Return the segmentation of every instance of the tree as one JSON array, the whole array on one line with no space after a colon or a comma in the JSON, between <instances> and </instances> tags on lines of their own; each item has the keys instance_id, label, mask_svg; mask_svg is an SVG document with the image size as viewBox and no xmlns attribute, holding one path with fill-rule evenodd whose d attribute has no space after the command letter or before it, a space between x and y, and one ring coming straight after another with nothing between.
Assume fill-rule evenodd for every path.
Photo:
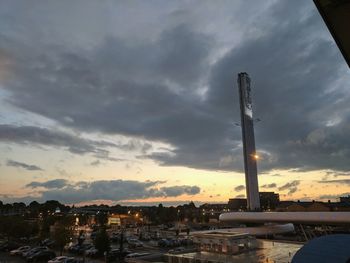
<instances>
[{"instance_id":1,"label":"tree","mask_svg":"<svg viewBox=\"0 0 350 263\"><path fill-rule=\"evenodd\" d=\"M37 217L39 213L40 205L37 201L33 201L29 204L28 208L29 208L30 215L33 217Z\"/></svg>"},{"instance_id":2,"label":"tree","mask_svg":"<svg viewBox=\"0 0 350 263\"><path fill-rule=\"evenodd\" d=\"M97 222L100 226L104 227L107 224L108 220L108 215L106 213L100 212L96 215L96 218Z\"/></svg>"},{"instance_id":3,"label":"tree","mask_svg":"<svg viewBox=\"0 0 350 263\"><path fill-rule=\"evenodd\" d=\"M93 242L95 247L100 255L103 255L104 252L108 252L110 249L110 242L109 237L106 231L106 228L104 227L103 226L97 234Z\"/></svg>"},{"instance_id":4,"label":"tree","mask_svg":"<svg viewBox=\"0 0 350 263\"><path fill-rule=\"evenodd\" d=\"M56 219L52 216L46 216L41 219L39 225L39 237L40 239L44 239L48 237L50 232L50 226L54 225L56 221Z\"/></svg>"},{"instance_id":5,"label":"tree","mask_svg":"<svg viewBox=\"0 0 350 263\"><path fill-rule=\"evenodd\" d=\"M35 223L30 223L26 221L21 217L17 216L4 216L0 217L0 233L4 234L8 239L13 238L18 238L25 237L29 238L31 235L35 235L36 234L38 230Z\"/></svg>"},{"instance_id":6,"label":"tree","mask_svg":"<svg viewBox=\"0 0 350 263\"><path fill-rule=\"evenodd\" d=\"M80 214L78 215L79 221L79 225L82 226L88 224L88 215L84 214Z\"/></svg>"},{"instance_id":7,"label":"tree","mask_svg":"<svg viewBox=\"0 0 350 263\"><path fill-rule=\"evenodd\" d=\"M70 225L68 220L67 222L62 221L60 222L56 222L54 226L53 236L52 237L55 243L55 246L59 249L60 253L61 256L65 245L70 242L70 241L73 236L73 228L71 224Z\"/></svg>"}]
</instances>

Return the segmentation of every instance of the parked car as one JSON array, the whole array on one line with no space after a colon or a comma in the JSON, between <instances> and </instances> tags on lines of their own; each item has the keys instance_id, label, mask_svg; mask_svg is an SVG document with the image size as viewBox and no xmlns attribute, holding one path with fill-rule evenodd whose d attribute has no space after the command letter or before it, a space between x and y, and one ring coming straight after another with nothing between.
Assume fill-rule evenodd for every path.
<instances>
[{"instance_id":1,"label":"parked car","mask_svg":"<svg viewBox=\"0 0 350 263\"><path fill-rule=\"evenodd\" d=\"M31 262L46 261L50 260L56 257L56 253L50 250L43 250L41 251L40 251L31 255L32 256L27 257L27 262Z\"/></svg>"},{"instance_id":2,"label":"parked car","mask_svg":"<svg viewBox=\"0 0 350 263\"><path fill-rule=\"evenodd\" d=\"M42 247L36 247L31 249L27 251L22 253L22 256L26 258L27 258L40 251L48 250L49 249L45 246L40 246Z\"/></svg>"},{"instance_id":3,"label":"parked car","mask_svg":"<svg viewBox=\"0 0 350 263\"><path fill-rule=\"evenodd\" d=\"M72 246L74 246L73 242L71 242L67 244L64 246L64 249L65 251L69 251Z\"/></svg>"},{"instance_id":4,"label":"parked car","mask_svg":"<svg viewBox=\"0 0 350 263\"><path fill-rule=\"evenodd\" d=\"M112 242L119 242L120 240L120 233L112 233L110 238Z\"/></svg>"},{"instance_id":5,"label":"parked car","mask_svg":"<svg viewBox=\"0 0 350 263\"><path fill-rule=\"evenodd\" d=\"M145 241L150 241L151 239L150 235L146 233L145 233L140 236L140 240Z\"/></svg>"},{"instance_id":6,"label":"parked car","mask_svg":"<svg viewBox=\"0 0 350 263\"><path fill-rule=\"evenodd\" d=\"M79 259L75 259L74 257L60 256L55 258L54 258L48 261L48 263L79 263L82 261Z\"/></svg>"},{"instance_id":7,"label":"parked car","mask_svg":"<svg viewBox=\"0 0 350 263\"><path fill-rule=\"evenodd\" d=\"M75 245L70 246L68 249L69 252L74 253L78 253L80 248L80 245L79 244L75 244Z\"/></svg>"},{"instance_id":8,"label":"parked car","mask_svg":"<svg viewBox=\"0 0 350 263\"><path fill-rule=\"evenodd\" d=\"M79 254L83 254L84 252L85 251L90 249L94 246L91 244L83 244L80 246L79 247L77 251Z\"/></svg>"},{"instance_id":9,"label":"parked car","mask_svg":"<svg viewBox=\"0 0 350 263\"><path fill-rule=\"evenodd\" d=\"M128 239L127 241L130 248L143 247L143 243L140 241L136 239Z\"/></svg>"},{"instance_id":10,"label":"parked car","mask_svg":"<svg viewBox=\"0 0 350 263\"><path fill-rule=\"evenodd\" d=\"M29 251L32 248L29 246L23 246L18 248L14 250L12 250L10 251L10 255L21 255L25 252Z\"/></svg>"},{"instance_id":11,"label":"parked car","mask_svg":"<svg viewBox=\"0 0 350 263\"><path fill-rule=\"evenodd\" d=\"M93 240L96 238L97 232L98 231L93 231L95 232L91 232L90 238Z\"/></svg>"},{"instance_id":12,"label":"parked car","mask_svg":"<svg viewBox=\"0 0 350 263\"><path fill-rule=\"evenodd\" d=\"M54 241L50 239L46 239L42 241L41 240L41 245L49 247L54 244Z\"/></svg>"},{"instance_id":13,"label":"parked car","mask_svg":"<svg viewBox=\"0 0 350 263\"><path fill-rule=\"evenodd\" d=\"M48 261L48 263L65 263L67 259L71 259L71 257L63 256L58 256L60 257L56 257Z\"/></svg>"},{"instance_id":14,"label":"parked car","mask_svg":"<svg viewBox=\"0 0 350 263\"><path fill-rule=\"evenodd\" d=\"M125 258L133 258L145 256L150 255L150 253L130 253L132 254L128 254Z\"/></svg>"},{"instance_id":15,"label":"parked car","mask_svg":"<svg viewBox=\"0 0 350 263\"><path fill-rule=\"evenodd\" d=\"M172 249L167 252L172 253L181 252L185 250L185 248L183 247L178 247L173 249Z\"/></svg>"},{"instance_id":16,"label":"parked car","mask_svg":"<svg viewBox=\"0 0 350 263\"><path fill-rule=\"evenodd\" d=\"M162 239L158 241L158 246L163 247L169 247L170 245L170 241L166 239Z\"/></svg>"},{"instance_id":17,"label":"parked car","mask_svg":"<svg viewBox=\"0 0 350 263\"><path fill-rule=\"evenodd\" d=\"M85 255L88 256L93 257L97 255L98 251L93 245L91 248L90 248L85 251Z\"/></svg>"}]
</instances>

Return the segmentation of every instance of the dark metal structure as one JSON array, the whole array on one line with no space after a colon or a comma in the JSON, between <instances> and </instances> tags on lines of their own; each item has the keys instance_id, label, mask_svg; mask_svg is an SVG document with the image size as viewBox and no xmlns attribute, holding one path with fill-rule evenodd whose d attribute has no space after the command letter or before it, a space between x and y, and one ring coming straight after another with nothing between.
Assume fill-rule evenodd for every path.
<instances>
[{"instance_id":1,"label":"dark metal structure","mask_svg":"<svg viewBox=\"0 0 350 263\"><path fill-rule=\"evenodd\" d=\"M313 0L317 8L328 28L346 61L350 68L350 29L349 31L350 23L350 0Z\"/></svg>"},{"instance_id":2,"label":"dark metal structure","mask_svg":"<svg viewBox=\"0 0 350 263\"><path fill-rule=\"evenodd\" d=\"M253 122L252 104L250 83L250 79L247 73L238 73L238 82L240 103L241 121L242 134L243 148L244 162L245 172L246 188L247 198L247 209L250 211L255 211L260 210L260 205L258 185L257 170L257 166L256 162L258 158L255 147L255 142Z\"/></svg>"}]
</instances>

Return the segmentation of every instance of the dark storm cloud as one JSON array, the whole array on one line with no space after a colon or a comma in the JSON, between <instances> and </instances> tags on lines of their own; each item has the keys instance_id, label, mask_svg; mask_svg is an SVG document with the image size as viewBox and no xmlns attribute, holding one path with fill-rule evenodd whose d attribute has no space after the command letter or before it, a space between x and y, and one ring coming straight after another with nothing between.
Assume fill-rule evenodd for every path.
<instances>
[{"instance_id":1,"label":"dark storm cloud","mask_svg":"<svg viewBox=\"0 0 350 263\"><path fill-rule=\"evenodd\" d=\"M63 179L57 179L44 182L31 182L25 186L29 188L35 188L42 187L47 189L40 192L40 200L58 200L67 203L73 203L86 202L96 200L108 200L115 201L139 199L158 197L175 197L186 194L187 195L195 195L201 192L199 186L188 186L188 185L160 187L157 185L164 183L163 181L147 181L143 182L130 180L101 180L90 182L82 181L74 183ZM34 197L27 197L28 200L36 198Z\"/></svg>"},{"instance_id":2,"label":"dark storm cloud","mask_svg":"<svg viewBox=\"0 0 350 263\"><path fill-rule=\"evenodd\" d=\"M56 130L50 130L50 129L32 126L19 126L0 124L0 141L12 143L21 143L31 145L36 145L57 146L67 150L74 154L93 154L94 157L113 161L123 161L123 159L111 157L109 151L105 148L111 147L121 149L129 149L131 144L133 149L137 148L139 146L143 151L147 151L151 146L147 143L142 143L137 141L137 146L131 139L127 144L119 143L113 143L101 140L100 141L85 139L76 135ZM34 170L40 167L31 166L13 161L9 161L7 165L21 167L30 170Z\"/></svg>"},{"instance_id":3,"label":"dark storm cloud","mask_svg":"<svg viewBox=\"0 0 350 263\"><path fill-rule=\"evenodd\" d=\"M336 171L327 171L325 175L325 178L329 178L327 177L332 176L336 178L337 177L346 177L350 176L350 172L346 171L348 172L340 171L342 172Z\"/></svg>"},{"instance_id":4,"label":"dark storm cloud","mask_svg":"<svg viewBox=\"0 0 350 263\"><path fill-rule=\"evenodd\" d=\"M19 162L12 160L8 160L6 164L7 166L11 167L15 167L22 168L29 171L42 171L43 169L35 165L30 165L25 163Z\"/></svg>"},{"instance_id":5,"label":"dark storm cloud","mask_svg":"<svg viewBox=\"0 0 350 263\"><path fill-rule=\"evenodd\" d=\"M65 148L73 153L83 154L88 153L99 153L105 151L98 147L103 147L114 146L114 144L108 142L102 141L95 141L84 139L74 135L67 133L62 132L55 130L50 130L46 128L42 128L33 126L16 126L12 125L0 124L0 141L7 142L15 143L38 144L53 146L59 146Z\"/></svg>"},{"instance_id":6,"label":"dark storm cloud","mask_svg":"<svg viewBox=\"0 0 350 263\"><path fill-rule=\"evenodd\" d=\"M276 183L273 183L269 184L265 184L259 187L264 188L270 189L271 188L276 188L277 187Z\"/></svg>"},{"instance_id":7,"label":"dark storm cloud","mask_svg":"<svg viewBox=\"0 0 350 263\"><path fill-rule=\"evenodd\" d=\"M234 191L238 192L244 190L245 188L245 186L244 185L241 185L234 187Z\"/></svg>"},{"instance_id":8,"label":"dark storm cloud","mask_svg":"<svg viewBox=\"0 0 350 263\"><path fill-rule=\"evenodd\" d=\"M105 38L98 44L89 49L76 49L50 43L35 43L20 41L4 30L0 39L0 47L14 62L14 78L8 79L4 87L9 94L8 103L55 120L66 126L86 132L90 131L126 135L171 144L172 151L155 152L150 145L145 145L143 158L150 158L163 165L184 166L203 169L243 171L240 128L232 123L239 121L238 92L236 84L236 73L246 70L252 77L254 108L257 116L263 120L256 125L257 148L262 151L258 170L299 168L304 170L321 169L350 170L349 114L347 110L348 92L342 91L346 84L341 73L346 67L333 41L323 37L326 28L312 3L300 1L278 1L260 15L260 21L248 21L256 35L244 38L211 64L209 58L218 46L213 37L192 27L187 22L166 27L152 42L129 41L113 36ZM95 152L107 158L102 150L106 146L69 138L73 143L73 147L59 140L58 145L77 153ZM242 9L241 17L248 9Z\"/></svg>"},{"instance_id":9,"label":"dark storm cloud","mask_svg":"<svg viewBox=\"0 0 350 263\"><path fill-rule=\"evenodd\" d=\"M180 186L164 187L160 188L160 190L163 194L163 196L172 197L178 196L183 194L194 195L199 194L200 192L200 188L197 186L189 186L184 185Z\"/></svg>"},{"instance_id":10,"label":"dark storm cloud","mask_svg":"<svg viewBox=\"0 0 350 263\"><path fill-rule=\"evenodd\" d=\"M269 176L277 177L281 177L283 175L279 174L272 174Z\"/></svg>"},{"instance_id":11,"label":"dark storm cloud","mask_svg":"<svg viewBox=\"0 0 350 263\"><path fill-rule=\"evenodd\" d=\"M53 179L55 180L51 180L44 182L35 182L35 181L28 184L24 187L34 188L43 187L43 188L52 189L60 189L62 188L70 185L68 181L64 179Z\"/></svg>"},{"instance_id":12,"label":"dark storm cloud","mask_svg":"<svg viewBox=\"0 0 350 263\"><path fill-rule=\"evenodd\" d=\"M290 182L289 182L279 187L278 188L279 191L283 191L288 190L288 195L290 195L294 193L298 190L298 186L300 185L300 181L299 180L295 180Z\"/></svg>"},{"instance_id":13,"label":"dark storm cloud","mask_svg":"<svg viewBox=\"0 0 350 263\"><path fill-rule=\"evenodd\" d=\"M318 183L327 184L333 184L346 185L350 185L350 179L339 179L337 180L326 180L318 181Z\"/></svg>"}]
</instances>

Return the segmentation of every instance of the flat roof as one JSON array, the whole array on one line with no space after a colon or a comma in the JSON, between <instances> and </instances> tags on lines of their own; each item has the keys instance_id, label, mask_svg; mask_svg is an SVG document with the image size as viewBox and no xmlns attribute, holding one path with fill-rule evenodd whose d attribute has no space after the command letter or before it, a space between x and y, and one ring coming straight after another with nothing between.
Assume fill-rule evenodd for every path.
<instances>
[{"instance_id":1,"label":"flat roof","mask_svg":"<svg viewBox=\"0 0 350 263\"><path fill-rule=\"evenodd\" d=\"M248 236L248 234L247 233L243 233L228 231L197 231L199 232L194 232L193 231L192 236L199 238L203 237L204 238L226 238L235 239L244 238Z\"/></svg>"},{"instance_id":2,"label":"flat roof","mask_svg":"<svg viewBox=\"0 0 350 263\"><path fill-rule=\"evenodd\" d=\"M258 239L259 245L258 249L249 250L244 252L240 254L234 255L223 254L211 252L197 252L174 254L166 254L166 256L172 257L201 260L203 262L207 261L220 263L227 262L244 263L248 262L252 263L271 262L291 262L293 255L303 246L300 244L288 243L275 241L261 240Z\"/></svg>"}]
</instances>

